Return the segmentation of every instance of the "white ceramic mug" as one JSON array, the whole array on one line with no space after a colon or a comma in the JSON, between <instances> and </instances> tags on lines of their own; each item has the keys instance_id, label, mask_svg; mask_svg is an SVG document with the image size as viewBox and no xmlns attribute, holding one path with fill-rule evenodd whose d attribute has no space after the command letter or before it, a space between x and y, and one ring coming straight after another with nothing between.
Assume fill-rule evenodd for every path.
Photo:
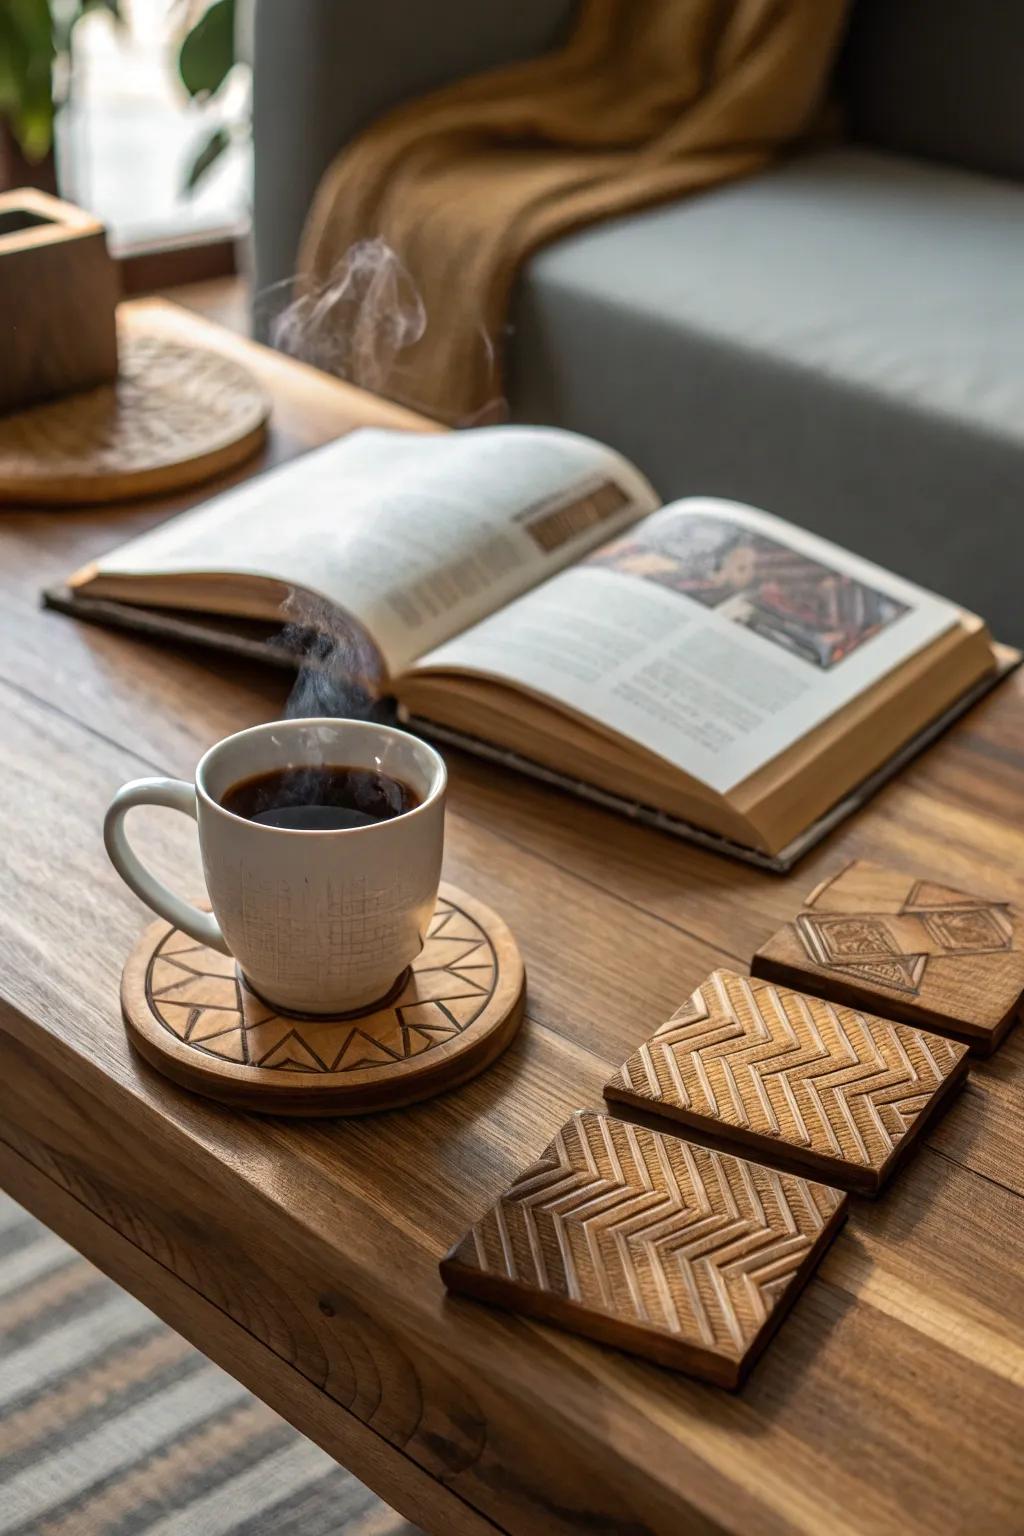
<instances>
[{"instance_id":1,"label":"white ceramic mug","mask_svg":"<svg viewBox=\"0 0 1024 1536\"><path fill-rule=\"evenodd\" d=\"M382 725L329 718L273 722L229 736L204 754L193 783L165 778L138 779L120 789L107 812L103 833L110 860L129 887L159 915L201 943L234 956L251 987L265 1000L287 1011L328 1014L360 1009L383 997L421 950L434 907L441 873L446 770L439 753L408 733ZM421 803L397 817L366 826L340 830L287 830L251 821L227 811L220 802L230 787L251 776L287 766L346 765L381 772L406 784ZM145 869L127 842L124 823L128 810L144 804L179 809L197 820L203 867L213 914L204 912L177 895Z\"/></svg>"}]
</instances>

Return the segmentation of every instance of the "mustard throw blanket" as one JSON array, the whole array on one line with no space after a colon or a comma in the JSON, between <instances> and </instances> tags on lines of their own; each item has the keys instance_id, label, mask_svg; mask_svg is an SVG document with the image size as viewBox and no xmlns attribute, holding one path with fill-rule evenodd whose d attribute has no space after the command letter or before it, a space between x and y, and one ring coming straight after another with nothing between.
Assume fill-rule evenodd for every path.
<instances>
[{"instance_id":1,"label":"mustard throw blanket","mask_svg":"<svg viewBox=\"0 0 1024 1536\"><path fill-rule=\"evenodd\" d=\"M386 393L451 424L477 419L500 392L500 344L512 285L522 263L536 248L585 224L755 172L816 122L845 14L847 0L583 0L566 45L545 56L469 78L391 112L342 152L320 185L304 234L300 262L300 293L323 285L353 242L381 236L403 262L426 305L423 337L399 358Z\"/></svg>"}]
</instances>

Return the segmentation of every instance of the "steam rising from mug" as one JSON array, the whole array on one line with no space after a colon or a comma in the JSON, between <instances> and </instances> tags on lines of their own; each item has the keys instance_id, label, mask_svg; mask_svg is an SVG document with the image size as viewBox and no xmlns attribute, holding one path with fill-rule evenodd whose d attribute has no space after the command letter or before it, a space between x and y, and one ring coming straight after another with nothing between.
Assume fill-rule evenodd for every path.
<instances>
[{"instance_id":1,"label":"steam rising from mug","mask_svg":"<svg viewBox=\"0 0 1024 1536\"><path fill-rule=\"evenodd\" d=\"M403 263L383 238L365 239L350 247L326 281L299 294L269 324L272 346L315 367L371 391L384 394L393 382L398 356L423 336L427 312ZM379 702L383 681L380 660L367 636L344 621L335 609L306 593L294 592L281 609L286 622L278 643L298 660L298 675L285 709L285 717L334 716L362 719L380 718Z\"/></svg>"},{"instance_id":2,"label":"steam rising from mug","mask_svg":"<svg viewBox=\"0 0 1024 1536\"><path fill-rule=\"evenodd\" d=\"M307 278L304 290L268 321L269 338L276 349L367 390L393 398L414 409L431 409L403 386L401 355L423 338L428 322L427 311L410 272L389 244L379 237L365 239L350 246L320 285ZM502 393L481 400L477 408L452 424L459 427L496 423L508 419L508 402ZM476 326L476 342L486 359L488 375L494 373L496 351L493 339L482 322ZM292 289L293 278L264 290L263 301L270 301L283 288Z\"/></svg>"},{"instance_id":3,"label":"steam rising from mug","mask_svg":"<svg viewBox=\"0 0 1024 1536\"><path fill-rule=\"evenodd\" d=\"M283 713L286 719L332 716L363 720L378 720L384 718L380 702L384 686L383 665L374 645L360 628L347 621L333 606L306 592L294 591L281 607L286 623L276 642L296 660L298 673Z\"/></svg>"},{"instance_id":4,"label":"steam rising from mug","mask_svg":"<svg viewBox=\"0 0 1024 1536\"><path fill-rule=\"evenodd\" d=\"M299 295L278 314L269 327L273 347L373 392L383 393L393 378L397 356L423 336L427 321L425 307L404 265L383 238L362 240L349 248L325 282Z\"/></svg>"},{"instance_id":5,"label":"steam rising from mug","mask_svg":"<svg viewBox=\"0 0 1024 1536\"><path fill-rule=\"evenodd\" d=\"M270 321L269 334L274 348L374 393L401 396L401 354L421 339L427 326L427 312L410 274L393 249L380 237L352 244L323 284L307 287ZM278 642L298 662L298 676L285 710L286 717L335 716L369 720L383 719L381 699L385 681L379 654L362 630L345 622L335 609L306 593L294 592L281 610L285 625ZM504 397L494 397L460 425L468 426L507 416ZM483 325L478 336L491 365L495 349Z\"/></svg>"}]
</instances>

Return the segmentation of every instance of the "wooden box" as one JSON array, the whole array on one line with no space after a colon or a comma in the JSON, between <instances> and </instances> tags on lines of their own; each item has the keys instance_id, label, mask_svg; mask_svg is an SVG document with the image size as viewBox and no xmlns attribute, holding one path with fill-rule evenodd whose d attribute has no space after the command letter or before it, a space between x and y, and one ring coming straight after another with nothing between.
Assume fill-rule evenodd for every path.
<instances>
[{"instance_id":1,"label":"wooden box","mask_svg":"<svg viewBox=\"0 0 1024 1536\"><path fill-rule=\"evenodd\" d=\"M108 252L104 227L96 219L70 204L29 188L0 195L0 413L12 412L32 404L114 381L118 368L115 314L119 285L117 269Z\"/></svg>"}]
</instances>

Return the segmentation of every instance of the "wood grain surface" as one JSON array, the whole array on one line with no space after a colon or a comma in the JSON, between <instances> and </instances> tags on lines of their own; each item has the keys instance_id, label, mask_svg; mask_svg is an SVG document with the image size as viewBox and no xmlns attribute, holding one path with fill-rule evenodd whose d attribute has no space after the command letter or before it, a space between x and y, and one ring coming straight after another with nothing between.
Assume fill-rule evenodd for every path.
<instances>
[{"instance_id":1,"label":"wood grain surface","mask_svg":"<svg viewBox=\"0 0 1024 1536\"><path fill-rule=\"evenodd\" d=\"M538 1159L526 1168L440 1264L448 1288L537 1318L730 1388L739 1386L846 1215L847 1198L834 1188L591 1111L580 1111L562 1126Z\"/></svg>"},{"instance_id":2,"label":"wood grain surface","mask_svg":"<svg viewBox=\"0 0 1024 1536\"><path fill-rule=\"evenodd\" d=\"M721 968L712 973L666 1023L638 1048L604 1086L605 1099L615 1107L644 1111L702 1132L848 1188L874 1194L887 1181L966 1075L968 1049L961 1043Z\"/></svg>"},{"instance_id":3,"label":"wood grain surface","mask_svg":"<svg viewBox=\"0 0 1024 1536\"><path fill-rule=\"evenodd\" d=\"M232 958L207 947L163 921L148 926L125 965L121 988L122 1011L131 1042L152 1065L181 1086L216 1100L257 1113L308 1116L365 1114L414 1103L458 1086L490 1065L514 1037L522 1018L525 981L523 961L512 933L496 913L453 885L442 883L423 949L383 1006L333 1019L282 1014L252 991Z\"/></svg>"},{"instance_id":4,"label":"wood grain surface","mask_svg":"<svg viewBox=\"0 0 1024 1536\"><path fill-rule=\"evenodd\" d=\"M758 949L751 966L753 974L943 1033L968 1043L976 1054L989 1055L998 1045L1019 1013L1024 989L1024 948L1021 943L1019 913L1005 900L976 894L863 860L853 860L820 883L805 899L802 911Z\"/></svg>"},{"instance_id":5,"label":"wood grain surface","mask_svg":"<svg viewBox=\"0 0 1024 1536\"><path fill-rule=\"evenodd\" d=\"M231 730L280 715L288 682L273 671L78 624L38 607L38 590L189 502L185 499L117 508L0 513L0 757L5 809L0 918L0 1126L8 1188L426 1530L537 1536L824 1536L1005 1536L1019 1529L1024 1487L1019 1427L1024 1406L1024 1031L1011 1031L996 1055L973 1066L966 1086L880 1200L851 1200L851 1215L740 1392L733 1395L542 1325L444 1294L437 1263L579 1105L598 1105L607 1075L718 965L740 970L817 882L854 857L892 864L945 884L1024 900L1024 680L1015 676L786 879L740 867L452 752L445 875L500 911L518 937L531 978L528 1013L517 1039L489 1071L449 1096L368 1119L292 1122L237 1114L174 1087L132 1053L118 1019L118 978L145 914L105 861L99 827L112 791L140 773L189 774L202 750ZM224 335L272 393L275 410L264 463L279 461L364 422L424 427L407 413ZM161 812L138 812L137 847L160 876L201 892L192 828ZM205 345L221 335L183 317Z\"/></svg>"}]
</instances>

